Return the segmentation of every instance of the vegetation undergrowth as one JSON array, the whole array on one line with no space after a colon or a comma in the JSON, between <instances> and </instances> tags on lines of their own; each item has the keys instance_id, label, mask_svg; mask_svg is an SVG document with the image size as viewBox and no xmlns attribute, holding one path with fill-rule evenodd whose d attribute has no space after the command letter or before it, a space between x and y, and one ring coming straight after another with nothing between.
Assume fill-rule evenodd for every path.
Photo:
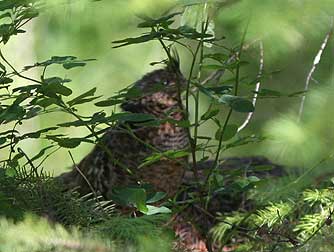
<instances>
[{"instance_id":1,"label":"vegetation undergrowth","mask_svg":"<svg viewBox=\"0 0 334 252\"><path fill-rule=\"evenodd\" d=\"M222 169L225 162L221 155L226 151L240 146L265 141L266 137L259 134L243 134L242 130L250 123L258 99L304 96L305 91L284 93L259 87L264 76L263 63L263 46L259 42L260 62L259 72L251 76L242 76L242 67L248 63L242 59L250 46L246 43L247 26L237 46L230 48L224 45L224 41L214 33L215 11L220 5L206 2L178 7L177 11L157 18L140 15L138 28L146 30L141 35L112 42L115 48L154 41L160 44L166 55L166 59L152 64L165 64L177 57L177 50L185 50L191 57L185 92L179 89L179 97L184 98L184 112L189 119L169 122L187 129L190 146L188 150L159 152L146 159L140 169L163 158L173 159L187 155L191 161L187 170L193 173L193 179L181 189L179 195L185 194L185 200L178 197L166 200L158 206L154 205L166 196L158 191L153 195L146 192L145 188L129 188L121 192L122 202L114 202L104 199L96 192L83 196L74 191L64 191L60 184L43 170L43 164L50 155L62 148L70 150L84 143L97 144L105 130L120 122L130 122L140 124L162 122L150 115L118 112L117 107L124 99L140 95L139 91L129 87L108 98L96 96L96 87L74 96L70 87L70 79L48 74L50 68L57 67L69 71L73 68L85 66L94 59L79 59L74 56L52 56L45 61L34 63L19 70L5 56L2 48L9 43L12 37L24 32L24 26L49 7L44 1L22 0L15 1L3 0L0 4L0 44L0 124L7 127L0 134L0 150L6 152L7 159L1 160L0 177L0 251L112 251L121 249L125 251L170 251L175 238L169 224L172 216L190 207L200 209L203 215L214 219L213 223L205 233L205 238L220 249L230 245L235 251L311 251L321 245L322 251L329 251L334 248L330 239L332 231L332 217L334 209L333 182L325 181L316 186L305 187L299 184L310 170L301 175L290 176L288 182L271 177L272 165L240 165L233 169ZM72 120L31 132L20 132L19 128L37 117L56 112L70 115ZM49 144L33 156L29 156L20 144L26 140L42 139ZM73 137L62 134L61 130L69 127L83 127L87 129L87 136ZM215 124L216 130L212 136L199 134L199 128L210 122ZM99 111L91 115L82 115L79 108L83 103L98 107ZM245 114L245 121L240 126L232 121L233 116L240 113ZM40 78L29 77L28 72L33 69L40 73ZM119 204L130 209L129 213L122 216ZM200 109L204 100L210 101L204 114ZM209 160L213 162L203 171L199 165ZM283 184L272 191L272 183ZM210 207L215 203L219 204L213 213ZM284 190L293 192L292 188L299 190L285 195ZM108 113L104 109L112 107L112 112ZM234 205L227 210L226 204ZM157 245L156 240L163 238ZM330 157L319 162L326 162Z\"/></svg>"}]
</instances>

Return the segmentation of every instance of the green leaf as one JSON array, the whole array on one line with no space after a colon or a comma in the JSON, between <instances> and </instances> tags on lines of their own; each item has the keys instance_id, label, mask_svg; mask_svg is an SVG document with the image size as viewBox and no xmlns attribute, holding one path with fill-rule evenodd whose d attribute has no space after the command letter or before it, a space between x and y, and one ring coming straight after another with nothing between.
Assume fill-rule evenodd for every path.
<instances>
[{"instance_id":1,"label":"green leaf","mask_svg":"<svg viewBox=\"0 0 334 252\"><path fill-rule=\"evenodd\" d=\"M34 117L39 115L39 112L43 109L39 107L31 107L27 109L24 119L26 120Z\"/></svg>"},{"instance_id":2,"label":"green leaf","mask_svg":"<svg viewBox=\"0 0 334 252\"><path fill-rule=\"evenodd\" d=\"M232 108L234 110L238 112L245 113L253 112L254 111L254 107L251 101L241 97L230 95L222 95L218 100L218 102L226 104Z\"/></svg>"},{"instance_id":3,"label":"green leaf","mask_svg":"<svg viewBox=\"0 0 334 252\"><path fill-rule=\"evenodd\" d=\"M63 79L59 77L52 77L50 78L45 79L44 78L43 83L48 85L53 84L53 85L66 83L72 81L68 79Z\"/></svg>"},{"instance_id":4,"label":"green leaf","mask_svg":"<svg viewBox=\"0 0 334 252\"><path fill-rule=\"evenodd\" d=\"M197 86L201 92L208 96L212 98L217 98L218 95L221 95L229 93L233 88L232 86L228 85L224 85L220 86L214 87L209 87Z\"/></svg>"},{"instance_id":5,"label":"green leaf","mask_svg":"<svg viewBox=\"0 0 334 252\"><path fill-rule=\"evenodd\" d=\"M40 150L40 152L30 159L30 161L34 161L44 156L47 150L54 147L53 145L45 147L44 148Z\"/></svg>"},{"instance_id":6,"label":"green leaf","mask_svg":"<svg viewBox=\"0 0 334 252\"><path fill-rule=\"evenodd\" d=\"M283 95L281 92L275 90L267 89L262 88L259 92L256 93L260 96L266 97L267 96L272 96L279 97Z\"/></svg>"},{"instance_id":7,"label":"green leaf","mask_svg":"<svg viewBox=\"0 0 334 252\"><path fill-rule=\"evenodd\" d=\"M113 122L117 120L117 118L113 118L112 116L108 117L104 116L107 115L103 112L98 112L100 113L95 113L91 118L90 120L78 120L70 122L58 124L58 126L63 127L73 127L71 126L77 127L89 125L93 125L101 123Z\"/></svg>"},{"instance_id":8,"label":"green leaf","mask_svg":"<svg viewBox=\"0 0 334 252\"><path fill-rule=\"evenodd\" d=\"M67 148L74 148L80 145L82 141L83 142L90 142L89 140L82 138L61 138L54 136L47 136L47 138L52 140L56 142L60 147Z\"/></svg>"},{"instance_id":9,"label":"green leaf","mask_svg":"<svg viewBox=\"0 0 334 252\"><path fill-rule=\"evenodd\" d=\"M202 33L197 32L196 29L186 25L182 26L181 26L177 29L179 33L185 37L186 38L193 39L204 38L208 38L212 37L212 34L208 34Z\"/></svg>"},{"instance_id":10,"label":"green leaf","mask_svg":"<svg viewBox=\"0 0 334 252\"><path fill-rule=\"evenodd\" d=\"M149 27L153 27L157 25L162 24L163 26L167 26L173 23L172 19L171 21L170 19L177 15L179 15L183 13L184 12L176 12L162 17L158 19L154 19L149 17L145 15L136 15L140 18L146 21L139 24L138 23L138 27L142 28Z\"/></svg>"},{"instance_id":11,"label":"green leaf","mask_svg":"<svg viewBox=\"0 0 334 252\"><path fill-rule=\"evenodd\" d=\"M264 140L266 138L253 135L251 135L249 136L241 137L232 142L228 144L226 144L225 148L227 149L237 147L251 143L258 143Z\"/></svg>"},{"instance_id":12,"label":"green leaf","mask_svg":"<svg viewBox=\"0 0 334 252\"><path fill-rule=\"evenodd\" d=\"M129 45L136 44L144 43L155 39L161 36L160 35L160 34L152 31L151 33L147 34L137 37L132 38L128 38L121 40L111 42L115 44L121 44L113 47L113 48L117 48Z\"/></svg>"},{"instance_id":13,"label":"green leaf","mask_svg":"<svg viewBox=\"0 0 334 252\"><path fill-rule=\"evenodd\" d=\"M115 188L113 191L112 199L116 202L123 205L128 205L136 207L137 209L143 213L147 213L148 209L146 205L146 193L145 189L137 187L128 187L124 188Z\"/></svg>"},{"instance_id":14,"label":"green leaf","mask_svg":"<svg viewBox=\"0 0 334 252\"><path fill-rule=\"evenodd\" d=\"M217 70L224 69L224 66L220 65L210 64L212 65L203 65L204 70L205 69L212 70Z\"/></svg>"},{"instance_id":15,"label":"green leaf","mask_svg":"<svg viewBox=\"0 0 334 252\"><path fill-rule=\"evenodd\" d=\"M248 179L246 178L239 178L241 179L237 179L235 182L240 188L245 189L250 183Z\"/></svg>"},{"instance_id":16,"label":"green leaf","mask_svg":"<svg viewBox=\"0 0 334 252\"><path fill-rule=\"evenodd\" d=\"M156 119L153 115L149 114L139 113L116 113L118 114L114 114L109 118L123 122L143 122L152 120L156 120Z\"/></svg>"},{"instance_id":17,"label":"green leaf","mask_svg":"<svg viewBox=\"0 0 334 252\"><path fill-rule=\"evenodd\" d=\"M2 144L6 143L7 139L6 137L0 137L0 145L4 145Z\"/></svg>"},{"instance_id":18,"label":"green leaf","mask_svg":"<svg viewBox=\"0 0 334 252\"><path fill-rule=\"evenodd\" d=\"M53 97L57 97L56 95L58 94L66 96L68 96L72 94L72 90L69 88L59 83L50 83L52 84L44 85L38 90L42 93L48 96Z\"/></svg>"},{"instance_id":19,"label":"green leaf","mask_svg":"<svg viewBox=\"0 0 334 252\"><path fill-rule=\"evenodd\" d=\"M130 99L139 97L143 95L143 90L135 86L129 87L131 88L126 89L126 94L125 92L124 97ZM156 83L152 89L155 89L151 92L155 92L163 90L166 87L163 85L158 85L158 83Z\"/></svg>"},{"instance_id":20,"label":"green leaf","mask_svg":"<svg viewBox=\"0 0 334 252\"><path fill-rule=\"evenodd\" d=\"M21 18L22 20L27 19L31 19L37 17L39 15L39 11L35 8L31 8L26 10L25 11Z\"/></svg>"},{"instance_id":21,"label":"green leaf","mask_svg":"<svg viewBox=\"0 0 334 252\"><path fill-rule=\"evenodd\" d=\"M32 84L34 85L29 85L15 88L14 87L13 92L29 92L35 89L37 89L41 87L41 85L37 84Z\"/></svg>"},{"instance_id":22,"label":"green leaf","mask_svg":"<svg viewBox=\"0 0 334 252\"><path fill-rule=\"evenodd\" d=\"M58 104L58 100L54 98L41 98L43 99L39 99L35 101L35 104L40 106L44 108L45 108L53 104Z\"/></svg>"},{"instance_id":23,"label":"green leaf","mask_svg":"<svg viewBox=\"0 0 334 252\"><path fill-rule=\"evenodd\" d=\"M23 93L19 95L18 95L15 100L14 99L13 105L18 105L22 103L24 101L30 97L30 94L28 93Z\"/></svg>"},{"instance_id":24,"label":"green leaf","mask_svg":"<svg viewBox=\"0 0 334 252\"><path fill-rule=\"evenodd\" d=\"M227 141L234 137L236 134L238 130L238 126L234 124L229 124L231 125L227 125L223 134L222 139L223 141ZM219 140L221 137L222 132L222 128L219 128L215 135L216 140Z\"/></svg>"},{"instance_id":25,"label":"green leaf","mask_svg":"<svg viewBox=\"0 0 334 252\"><path fill-rule=\"evenodd\" d=\"M9 166L15 169L16 169L18 165L18 161L25 156L24 155L21 151L20 153L16 154L9 162L9 164L8 162Z\"/></svg>"},{"instance_id":26,"label":"green leaf","mask_svg":"<svg viewBox=\"0 0 334 252\"><path fill-rule=\"evenodd\" d=\"M6 77L1 77L0 80L0 85L3 85L8 84L13 82L13 79Z\"/></svg>"},{"instance_id":27,"label":"green leaf","mask_svg":"<svg viewBox=\"0 0 334 252\"><path fill-rule=\"evenodd\" d=\"M221 85L223 86L210 87L206 87L206 91L207 90L211 93L213 93L217 95L221 95L226 94L232 91L233 87L234 86L226 85Z\"/></svg>"},{"instance_id":28,"label":"green leaf","mask_svg":"<svg viewBox=\"0 0 334 252\"><path fill-rule=\"evenodd\" d=\"M153 197L147 200L146 203L151 204L151 203L155 203L161 200L166 197L167 194L164 192L156 192L153 196Z\"/></svg>"},{"instance_id":29,"label":"green leaf","mask_svg":"<svg viewBox=\"0 0 334 252\"><path fill-rule=\"evenodd\" d=\"M5 172L6 176L11 177L15 177L17 174L17 172L14 167L9 167L5 169Z\"/></svg>"},{"instance_id":30,"label":"green leaf","mask_svg":"<svg viewBox=\"0 0 334 252\"><path fill-rule=\"evenodd\" d=\"M0 122L4 122L7 123L16 120L20 120L24 117L25 113L25 109L17 104L13 104L0 113Z\"/></svg>"},{"instance_id":31,"label":"green leaf","mask_svg":"<svg viewBox=\"0 0 334 252\"><path fill-rule=\"evenodd\" d=\"M86 63L84 62L71 62L67 63L64 63L63 66L65 69L71 69L77 67L82 67L86 65Z\"/></svg>"},{"instance_id":32,"label":"green leaf","mask_svg":"<svg viewBox=\"0 0 334 252\"><path fill-rule=\"evenodd\" d=\"M77 59L77 57L73 56L52 56L51 59L44 62L40 63L40 65L47 65L55 63L58 64L64 64L64 63L72 61Z\"/></svg>"},{"instance_id":33,"label":"green leaf","mask_svg":"<svg viewBox=\"0 0 334 252\"><path fill-rule=\"evenodd\" d=\"M92 59L78 60L77 57L73 56L52 56L51 59L41 62L39 62L33 65L24 67L25 70L28 70L35 67L46 67L53 64L61 64L66 69L70 69L74 67L85 66L86 64L85 62L93 61L96 59Z\"/></svg>"},{"instance_id":34,"label":"green leaf","mask_svg":"<svg viewBox=\"0 0 334 252\"><path fill-rule=\"evenodd\" d=\"M258 177L254 176L249 176L248 179L251 183L255 183L261 181Z\"/></svg>"},{"instance_id":35,"label":"green leaf","mask_svg":"<svg viewBox=\"0 0 334 252\"><path fill-rule=\"evenodd\" d=\"M58 127L51 127L47 128L33 132L27 133L21 136L21 139L32 138L40 138L41 134L51 131L58 129Z\"/></svg>"},{"instance_id":36,"label":"green leaf","mask_svg":"<svg viewBox=\"0 0 334 252\"><path fill-rule=\"evenodd\" d=\"M303 91L299 91L288 94L288 97L301 97L299 96L304 95L308 92L305 90L301 90Z\"/></svg>"},{"instance_id":37,"label":"green leaf","mask_svg":"<svg viewBox=\"0 0 334 252\"><path fill-rule=\"evenodd\" d=\"M119 104L123 102L123 100L107 99L109 100L105 100L95 103L95 106L102 107L106 107L113 106Z\"/></svg>"},{"instance_id":38,"label":"green leaf","mask_svg":"<svg viewBox=\"0 0 334 252\"><path fill-rule=\"evenodd\" d=\"M208 120L217 115L218 115L220 110L218 109L209 109L201 116L201 120Z\"/></svg>"},{"instance_id":39,"label":"green leaf","mask_svg":"<svg viewBox=\"0 0 334 252\"><path fill-rule=\"evenodd\" d=\"M146 206L148 210L145 212L143 212L147 215L162 214L167 213L171 213L172 211L168 208L164 206L158 207L150 205L148 205Z\"/></svg>"},{"instance_id":40,"label":"green leaf","mask_svg":"<svg viewBox=\"0 0 334 252\"><path fill-rule=\"evenodd\" d=\"M2 36L10 34L13 32L14 26L11 24L1 24L0 27L0 36Z\"/></svg>"},{"instance_id":41,"label":"green leaf","mask_svg":"<svg viewBox=\"0 0 334 252\"><path fill-rule=\"evenodd\" d=\"M189 153L188 151L180 150L170 150L163 152L159 153L155 153L145 159L144 162L139 165L138 168L142 168L142 167L150 165L156 162L160 161L161 158L176 159L184 157L186 157L190 154Z\"/></svg>"},{"instance_id":42,"label":"green leaf","mask_svg":"<svg viewBox=\"0 0 334 252\"><path fill-rule=\"evenodd\" d=\"M221 63L224 63L227 59L228 61L229 56L225 54L219 53L212 53L210 54L206 54L202 57L207 58L209 58L217 61Z\"/></svg>"},{"instance_id":43,"label":"green leaf","mask_svg":"<svg viewBox=\"0 0 334 252\"><path fill-rule=\"evenodd\" d=\"M16 4L16 1L10 0L2 0L0 3L0 11L5 11L3 10L11 9L16 6L17 2Z\"/></svg>"},{"instance_id":44,"label":"green leaf","mask_svg":"<svg viewBox=\"0 0 334 252\"><path fill-rule=\"evenodd\" d=\"M91 96L95 96L94 95L96 91L96 89L95 87L90 90L84 93L69 101L66 103L70 106L74 106L75 105L84 103L88 101L91 101L93 98L87 99L86 98ZM93 99L99 98L97 97L93 97L95 98Z\"/></svg>"},{"instance_id":45,"label":"green leaf","mask_svg":"<svg viewBox=\"0 0 334 252\"><path fill-rule=\"evenodd\" d=\"M168 119L164 120L160 121L162 122L156 121L159 122L159 126L161 123L168 122L175 125L179 127L186 128L192 127L191 126L191 124L189 120L179 120L171 119Z\"/></svg>"}]
</instances>

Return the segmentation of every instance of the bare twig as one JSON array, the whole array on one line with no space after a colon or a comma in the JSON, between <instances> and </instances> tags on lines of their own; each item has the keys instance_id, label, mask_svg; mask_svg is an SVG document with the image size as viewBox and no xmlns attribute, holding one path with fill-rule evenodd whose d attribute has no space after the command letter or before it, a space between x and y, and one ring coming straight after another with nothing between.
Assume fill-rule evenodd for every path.
<instances>
[{"instance_id":1,"label":"bare twig","mask_svg":"<svg viewBox=\"0 0 334 252\"><path fill-rule=\"evenodd\" d=\"M257 100L258 94L261 84L261 78L263 73L264 63L264 55L263 42L261 41L259 42L260 52L260 63L259 70L257 78L258 78L258 82L257 83L254 92L255 90L254 96L252 102L253 106L255 107ZM247 117L242 125L238 128L238 132L239 132L245 128L249 123L252 117L254 112L249 112L251 113L248 113Z\"/></svg>"},{"instance_id":2,"label":"bare twig","mask_svg":"<svg viewBox=\"0 0 334 252\"><path fill-rule=\"evenodd\" d=\"M33 173L35 173L36 177L39 178L38 170L37 169L30 158L28 156L21 148L18 148L18 152L23 155L24 155L24 156L27 160L27 161L31 167Z\"/></svg>"},{"instance_id":3,"label":"bare twig","mask_svg":"<svg viewBox=\"0 0 334 252\"><path fill-rule=\"evenodd\" d=\"M68 152L73 163L74 167L77 171L82 177L86 182L93 194L96 200L98 201L98 196L96 192L88 179L80 169L77 165L76 162L75 162L71 152L69 150Z\"/></svg>"},{"instance_id":4,"label":"bare twig","mask_svg":"<svg viewBox=\"0 0 334 252\"><path fill-rule=\"evenodd\" d=\"M224 69L220 69L213 72L205 79L199 84L201 85L205 85L210 82L212 81L217 82L214 84L217 84L222 76L223 76L226 70L225 67ZM230 57L223 63L228 64L229 64L236 59L238 52L233 52ZM248 44L246 44L242 46L242 50L245 51L249 49L251 45L252 45L259 40L255 40ZM197 89L197 87L194 88ZM192 91L194 91L193 89Z\"/></svg>"},{"instance_id":5,"label":"bare twig","mask_svg":"<svg viewBox=\"0 0 334 252\"><path fill-rule=\"evenodd\" d=\"M29 77L27 77L18 72L10 62L6 59L0 49L0 57L13 71L18 77L28 80L32 82L38 83L39 84L43 84L43 82L33 79Z\"/></svg>"},{"instance_id":6,"label":"bare twig","mask_svg":"<svg viewBox=\"0 0 334 252\"><path fill-rule=\"evenodd\" d=\"M218 82L220 79L224 74L226 69L224 68L213 72L205 79L199 84L204 85L206 85L208 82L213 81ZM226 60L225 64L229 64L230 63L236 59L236 53L234 53Z\"/></svg>"},{"instance_id":7,"label":"bare twig","mask_svg":"<svg viewBox=\"0 0 334 252\"><path fill-rule=\"evenodd\" d=\"M325 37L318 52L313 61L313 64L311 69L308 74L306 79L304 91L306 91L306 93L309 89L310 81L312 80L312 76L315 71L317 66L319 63L321 59L321 57L328 43L330 37L331 37L333 30L333 18L331 18L331 21L330 28ZM303 113L306 96L307 95L303 95L302 98L299 110L298 120L300 121Z\"/></svg>"}]
</instances>

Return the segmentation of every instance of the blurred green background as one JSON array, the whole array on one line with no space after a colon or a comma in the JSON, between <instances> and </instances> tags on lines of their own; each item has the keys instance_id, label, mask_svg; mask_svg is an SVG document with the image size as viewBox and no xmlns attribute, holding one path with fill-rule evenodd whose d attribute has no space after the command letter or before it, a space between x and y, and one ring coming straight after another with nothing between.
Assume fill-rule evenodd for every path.
<instances>
[{"instance_id":1,"label":"blurred green background","mask_svg":"<svg viewBox=\"0 0 334 252\"><path fill-rule=\"evenodd\" d=\"M111 41L136 36L144 31L136 27L140 20L135 14L145 14L156 18L169 11L182 9L184 5L201 1L147 0L113 0L91 1L51 0L43 13L28 26L28 33L18 36L4 51L18 69L36 62L44 61L52 56L74 55L81 59L90 58L98 59L83 68L66 71L56 67L48 69L48 75L64 77L72 79L71 87L76 95L97 86L99 94L109 98L116 91L125 87L138 79L144 74L155 68L148 63L164 59L165 55L159 43L153 42L116 49L112 49ZM314 59L331 25L331 17L334 11L334 1L330 0L307 1L303 0L236 0L214 1L211 11L214 16L214 31L217 37L224 36L223 44L228 47L237 47L249 20L246 42L249 46L243 57L249 63L242 68L242 77L248 77L249 81L257 76L259 65L259 40L263 41L264 49L264 77L262 81L262 88L274 89L287 94L303 90L307 75L311 68ZM259 99L255 113L249 126L238 135L242 136L250 134L265 134L271 140L234 149L223 155L243 155L264 154L276 161L301 166L308 166L327 155L333 148L333 65L334 39L331 37L314 74L311 89L315 91L307 96L305 112L302 123L296 121L300 98ZM47 160L44 166L47 170L57 174L70 167L72 162L66 150L60 150ZM73 119L62 114L45 115L21 130L38 129ZM29 153L36 154L46 143L39 141L26 141L22 147ZM189 72L190 54L178 47L181 57L182 72L187 76ZM93 147L84 144L72 151L77 162ZM99 110L96 106L80 106L80 114L89 115ZM202 135L214 135L216 129L210 124L202 127L200 131ZM72 136L82 136L87 133L84 129L70 128L65 132ZM248 94L255 87L244 82L241 88L244 94ZM246 115L234 113L233 122L241 124ZM208 102L203 96L201 111L205 111ZM219 51L219 48L208 48L208 52ZM30 72L31 76L39 76L40 72ZM223 79L229 79L232 75L226 74ZM222 120L226 110L222 109ZM178 17L176 24L181 21Z\"/></svg>"}]
</instances>

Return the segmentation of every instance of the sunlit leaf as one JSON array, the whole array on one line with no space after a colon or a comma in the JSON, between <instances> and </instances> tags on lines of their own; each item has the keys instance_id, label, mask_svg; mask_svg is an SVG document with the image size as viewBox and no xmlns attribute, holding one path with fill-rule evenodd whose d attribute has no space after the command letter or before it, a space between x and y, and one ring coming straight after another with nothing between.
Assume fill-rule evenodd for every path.
<instances>
[{"instance_id":1,"label":"sunlit leaf","mask_svg":"<svg viewBox=\"0 0 334 252\"><path fill-rule=\"evenodd\" d=\"M113 191L112 199L116 202L126 206L134 206L140 211L144 213L145 213L149 210L148 209L146 205L146 193L145 189L137 187L128 187L124 188L115 188Z\"/></svg>"},{"instance_id":2,"label":"sunlit leaf","mask_svg":"<svg viewBox=\"0 0 334 252\"><path fill-rule=\"evenodd\" d=\"M148 205L146 206L148 210L144 213L147 215L161 214L166 213L171 213L172 211L168 208L164 206L156 207L157 206Z\"/></svg>"}]
</instances>

